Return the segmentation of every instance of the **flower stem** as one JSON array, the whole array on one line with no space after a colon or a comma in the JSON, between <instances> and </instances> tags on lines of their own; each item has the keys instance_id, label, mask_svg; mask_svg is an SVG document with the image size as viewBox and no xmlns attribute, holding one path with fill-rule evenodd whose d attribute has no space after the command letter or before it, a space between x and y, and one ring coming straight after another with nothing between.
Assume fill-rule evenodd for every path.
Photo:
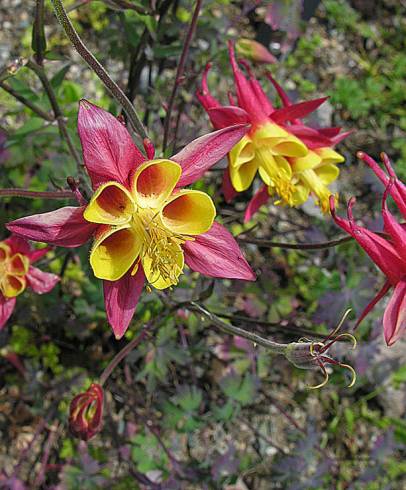
<instances>
[{"instance_id":1,"label":"flower stem","mask_svg":"<svg viewBox=\"0 0 406 490\"><path fill-rule=\"evenodd\" d=\"M100 386L103 386L106 381L109 377L117 365L142 341L153 324L150 322L144 326L139 334L133 339L119 352L116 355L104 370L101 375L99 382Z\"/></svg>"},{"instance_id":2,"label":"flower stem","mask_svg":"<svg viewBox=\"0 0 406 490\"><path fill-rule=\"evenodd\" d=\"M13 88L3 81L0 81L0 88L1 88L12 96L17 100L30 109L37 115L45 120L51 122L55 119L49 114L17 92Z\"/></svg>"},{"instance_id":3,"label":"flower stem","mask_svg":"<svg viewBox=\"0 0 406 490\"><path fill-rule=\"evenodd\" d=\"M50 199L75 199L75 195L70 191L43 191L39 192L35 191L30 191L25 189L13 188L6 189L0 189L0 197L19 197L37 199L37 198Z\"/></svg>"},{"instance_id":4,"label":"flower stem","mask_svg":"<svg viewBox=\"0 0 406 490\"><path fill-rule=\"evenodd\" d=\"M50 102L62 139L66 141L70 153L76 163L79 175L83 181L83 165L80 157L76 149L68 132L63 113L59 105L55 92L45 72L44 68L33 60L29 60L26 65L30 69L37 75L41 82Z\"/></svg>"},{"instance_id":5,"label":"flower stem","mask_svg":"<svg viewBox=\"0 0 406 490\"><path fill-rule=\"evenodd\" d=\"M169 101L167 112L165 119L164 126L163 151L165 151L168 142L169 130L171 115L177 91L182 79L187 58L190 46L196 27L198 18L202 4L202 0L197 0L196 3L195 8L191 22L188 30L179 62L176 74L175 81Z\"/></svg>"},{"instance_id":6,"label":"flower stem","mask_svg":"<svg viewBox=\"0 0 406 490\"><path fill-rule=\"evenodd\" d=\"M275 247L288 249L303 250L320 250L329 248L337 246L341 244L346 243L353 240L352 236L347 236L332 240L323 242L313 243L297 243L281 242L277 242L261 239L251 238L249 237L245 238L238 236L237 241L244 243L254 244L259 246L268 247Z\"/></svg>"},{"instance_id":7,"label":"flower stem","mask_svg":"<svg viewBox=\"0 0 406 490\"><path fill-rule=\"evenodd\" d=\"M105 69L87 48L79 36L69 18L62 4L61 0L51 0L54 8L55 13L66 34L77 51L84 60L100 79L113 96L123 108L130 122L134 129L143 139L148 137L147 133L138 115L133 106L122 90L112 79Z\"/></svg>"},{"instance_id":8,"label":"flower stem","mask_svg":"<svg viewBox=\"0 0 406 490\"><path fill-rule=\"evenodd\" d=\"M274 353L284 355L289 344L275 342L264 338L254 333L245 330L223 321L215 315L207 310L201 305L195 302L192 302L188 305L183 306L190 311L200 314L208 320L218 329L228 334L242 337L266 348Z\"/></svg>"}]
</instances>

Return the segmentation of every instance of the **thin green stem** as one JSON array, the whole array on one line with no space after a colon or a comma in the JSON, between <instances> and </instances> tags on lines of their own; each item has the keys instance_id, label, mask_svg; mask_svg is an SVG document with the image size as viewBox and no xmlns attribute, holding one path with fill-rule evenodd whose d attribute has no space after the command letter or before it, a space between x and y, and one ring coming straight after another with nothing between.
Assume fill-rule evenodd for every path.
<instances>
[{"instance_id":1,"label":"thin green stem","mask_svg":"<svg viewBox=\"0 0 406 490\"><path fill-rule=\"evenodd\" d=\"M34 19L32 37L32 47L35 53L35 59L38 65L43 65L44 55L46 48L46 41L44 27L44 0L36 0L35 18Z\"/></svg>"},{"instance_id":2,"label":"thin green stem","mask_svg":"<svg viewBox=\"0 0 406 490\"><path fill-rule=\"evenodd\" d=\"M54 121L54 118L49 114L17 92L13 88L3 81L4 82L0 81L0 87L2 89L31 110L40 117L47 121L52 122Z\"/></svg>"},{"instance_id":3,"label":"thin green stem","mask_svg":"<svg viewBox=\"0 0 406 490\"><path fill-rule=\"evenodd\" d=\"M195 302L192 302L184 306L188 310L200 314L218 329L230 335L234 335L242 337L266 348L274 353L284 355L289 344L278 343L264 338L254 333L245 330L228 323L224 322L214 314L207 310L201 305Z\"/></svg>"},{"instance_id":4,"label":"thin green stem","mask_svg":"<svg viewBox=\"0 0 406 490\"><path fill-rule=\"evenodd\" d=\"M152 326L152 321L142 328L141 332L133 339L119 352L116 355L104 370L100 377L99 383L102 387L106 381L109 377L118 364L143 340L146 335L148 331Z\"/></svg>"},{"instance_id":5,"label":"thin green stem","mask_svg":"<svg viewBox=\"0 0 406 490\"><path fill-rule=\"evenodd\" d=\"M163 152L166 149L168 141L171 115L178 88L181 83L188 54L191 42L195 32L198 18L203 0L197 0L196 3L192 19L188 30L179 62L176 73L175 81L169 101L167 112L165 119L164 125Z\"/></svg>"},{"instance_id":6,"label":"thin green stem","mask_svg":"<svg viewBox=\"0 0 406 490\"><path fill-rule=\"evenodd\" d=\"M254 244L259 246L272 248L275 247L288 249L303 250L319 250L331 248L350 241L353 240L353 236L347 236L332 240L323 242L315 243L300 243L278 242L248 237L246 238L239 236L235 238L240 242L245 243Z\"/></svg>"},{"instance_id":7,"label":"thin green stem","mask_svg":"<svg viewBox=\"0 0 406 490\"><path fill-rule=\"evenodd\" d=\"M18 197L36 199L75 199L75 195L70 191L43 191L39 192L35 191L30 191L25 189L13 188L6 189L0 189L0 197Z\"/></svg>"},{"instance_id":8,"label":"thin green stem","mask_svg":"<svg viewBox=\"0 0 406 490\"><path fill-rule=\"evenodd\" d=\"M69 18L60 0L51 0L54 8L55 13L66 34L77 51L84 60L100 79L113 96L123 108L130 122L134 129L143 139L149 137L138 115L133 106L122 90L112 79L105 69L87 48L79 36Z\"/></svg>"},{"instance_id":9,"label":"thin green stem","mask_svg":"<svg viewBox=\"0 0 406 490\"><path fill-rule=\"evenodd\" d=\"M29 60L26 65L30 69L36 74L41 82L50 102L56 120L58 124L59 131L62 139L66 142L70 153L76 163L79 179L83 185L86 181L84 174L84 169L83 164L79 155L68 132L64 116L57 99L56 95L43 67L32 60Z\"/></svg>"}]
</instances>

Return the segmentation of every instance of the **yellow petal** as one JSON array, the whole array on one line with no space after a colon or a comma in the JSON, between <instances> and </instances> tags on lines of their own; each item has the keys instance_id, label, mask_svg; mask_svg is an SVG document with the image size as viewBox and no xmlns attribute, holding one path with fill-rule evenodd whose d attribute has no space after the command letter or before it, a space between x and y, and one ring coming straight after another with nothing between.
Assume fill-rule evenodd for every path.
<instances>
[{"instance_id":1,"label":"yellow petal","mask_svg":"<svg viewBox=\"0 0 406 490\"><path fill-rule=\"evenodd\" d=\"M183 270L184 264L184 256L183 251L179 243L172 241L171 243L166 245L166 252L165 257L153 256L146 254L141 259L145 275L148 283L157 289L162 290L178 283L178 279Z\"/></svg>"},{"instance_id":2,"label":"yellow petal","mask_svg":"<svg viewBox=\"0 0 406 490\"><path fill-rule=\"evenodd\" d=\"M237 169L241 166L249 162L254 158L255 154L255 149L252 141L249 136L245 135L232 149L229 154L229 163L231 168Z\"/></svg>"},{"instance_id":3,"label":"yellow petal","mask_svg":"<svg viewBox=\"0 0 406 490\"><path fill-rule=\"evenodd\" d=\"M308 152L308 148L301 140L278 125L273 123L268 123L256 129L256 130L253 136L254 143L256 148L263 146L266 146L271 149L274 154L286 157L304 157Z\"/></svg>"},{"instance_id":4,"label":"yellow petal","mask_svg":"<svg viewBox=\"0 0 406 490\"><path fill-rule=\"evenodd\" d=\"M10 298L15 297L22 293L26 286L26 281L25 277L19 277L8 274L6 274L2 281L1 288L3 293L6 298Z\"/></svg>"},{"instance_id":5,"label":"yellow petal","mask_svg":"<svg viewBox=\"0 0 406 490\"><path fill-rule=\"evenodd\" d=\"M264 147L256 150L256 158L255 160L258 165L260 175L265 184L270 185L272 182L275 183L280 180L290 182L292 177L292 169L288 161L283 157L276 155L274 155L270 149Z\"/></svg>"},{"instance_id":6,"label":"yellow petal","mask_svg":"<svg viewBox=\"0 0 406 490\"><path fill-rule=\"evenodd\" d=\"M86 220L94 223L116 225L121 225L129 222L135 209L134 203L130 192L120 183L111 181L101 185L94 194L90 202L86 208L83 215Z\"/></svg>"},{"instance_id":7,"label":"yellow petal","mask_svg":"<svg viewBox=\"0 0 406 490\"><path fill-rule=\"evenodd\" d=\"M2 242L0 242L0 262L2 262L9 258L10 254L10 248L6 243Z\"/></svg>"},{"instance_id":8,"label":"yellow petal","mask_svg":"<svg viewBox=\"0 0 406 490\"><path fill-rule=\"evenodd\" d=\"M204 192L192 190L184 190L172 196L162 209L161 214L162 223L171 231L176 234L197 235L207 232L211 228L216 214L216 210L212 199Z\"/></svg>"},{"instance_id":9,"label":"yellow petal","mask_svg":"<svg viewBox=\"0 0 406 490\"><path fill-rule=\"evenodd\" d=\"M159 208L172 193L181 175L182 170L179 164L170 160L160 159L144 162L137 170L134 176L132 188L136 203L143 208Z\"/></svg>"},{"instance_id":10,"label":"yellow petal","mask_svg":"<svg viewBox=\"0 0 406 490\"><path fill-rule=\"evenodd\" d=\"M326 185L328 185L334 181L338 178L340 172L338 168L335 164L326 164L328 165L323 165L319 168L315 169L315 171L319 179Z\"/></svg>"},{"instance_id":11,"label":"yellow petal","mask_svg":"<svg viewBox=\"0 0 406 490\"><path fill-rule=\"evenodd\" d=\"M107 227L98 237L94 243L90 256L90 263L96 277L111 281L119 280L130 268L139 255L142 244L142 239L134 234L132 230L128 225L119 229L111 227Z\"/></svg>"},{"instance_id":12,"label":"yellow petal","mask_svg":"<svg viewBox=\"0 0 406 490\"><path fill-rule=\"evenodd\" d=\"M294 173L298 173L308 169L316 168L322 161L322 157L315 152L310 149L306 156L299 158L292 158L291 161L292 169Z\"/></svg>"},{"instance_id":13,"label":"yellow petal","mask_svg":"<svg viewBox=\"0 0 406 490\"><path fill-rule=\"evenodd\" d=\"M9 273L15 276L23 276L28 273L29 265L29 261L28 257L19 253L16 253L10 260L7 268Z\"/></svg>"},{"instance_id":14,"label":"yellow petal","mask_svg":"<svg viewBox=\"0 0 406 490\"><path fill-rule=\"evenodd\" d=\"M297 184L295 187L295 191L293 195L293 204L294 206L298 206L306 202L309 196L310 191L307 187L303 185Z\"/></svg>"},{"instance_id":15,"label":"yellow petal","mask_svg":"<svg viewBox=\"0 0 406 490\"><path fill-rule=\"evenodd\" d=\"M251 161L237 167L230 166L229 169L230 174L230 178L232 185L237 192L241 192L249 188L254 178L258 168L258 166L255 161Z\"/></svg>"},{"instance_id":16,"label":"yellow petal","mask_svg":"<svg viewBox=\"0 0 406 490\"><path fill-rule=\"evenodd\" d=\"M343 162L345 159L342 155L332 149L333 148L326 147L322 148L320 148L316 150L315 150L320 156L322 160L323 164L335 164Z\"/></svg>"}]
</instances>

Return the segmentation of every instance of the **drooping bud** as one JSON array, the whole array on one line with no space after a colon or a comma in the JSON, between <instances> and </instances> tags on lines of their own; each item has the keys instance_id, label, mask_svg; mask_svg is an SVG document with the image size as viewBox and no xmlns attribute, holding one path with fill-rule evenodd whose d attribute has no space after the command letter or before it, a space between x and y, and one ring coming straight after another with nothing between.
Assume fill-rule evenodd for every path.
<instances>
[{"instance_id":1,"label":"drooping bud","mask_svg":"<svg viewBox=\"0 0 406 490\"><path fill-rule=\"evenodd\" d=\"M327 355L328 350L335 342L344 338L350 338L353 350L357 343L355 337L348 333L344 333L337 335L338 332L351 310L350 308L345 313L337 326L323 342L314 342L304 339L292 343L287 346L285 353L285 357L296 367L302 369L321 369L325 379L318 385L308 387L312 389L320 388L326 385L329 379L329 375L326 369L326 365L329 364L345 368L351 372L352 379L348 387L352 387L355 383L356 379L356 374L352 366L338 361Z\"/></svg>"},{"instance_id":2,"label":"drooping bud","mask_svg":"<svg viewBox=\"0 0 406 490\"><path fill-rule=\"evenodd\" d=\"M260 43L256 41L244 38L240 38L236 43L236 50L238 55L249 59L255 62L268 64L277 62L277 60L269 51L265 46Z\"/></svg>"},{"instance_id":3,"label":"drooping bud","mask_svg":"<svg viewBox=\"0 0 406 490\"><path fill-rule=\"evenodd\" d=\"M101 430L102 425L103 405L103 400L104 396L102 387L96 383L92 383L88 390L75 396L71 402L69 414L69 427L71 432L74 436L86 441L93 437L97 433Z\"/></svg>"}]
</instances>

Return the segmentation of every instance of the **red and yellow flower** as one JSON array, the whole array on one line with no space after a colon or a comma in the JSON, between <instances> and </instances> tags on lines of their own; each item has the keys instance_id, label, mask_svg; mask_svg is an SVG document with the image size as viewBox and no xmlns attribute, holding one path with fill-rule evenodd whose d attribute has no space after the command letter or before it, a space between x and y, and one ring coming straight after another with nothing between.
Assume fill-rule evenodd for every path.
<instances>
[{"instance_id":1,"label":"red and yellow flower","mask_svg":"<svg viewBox=\"0 0 406 490\"><path fill-rule=\"evenodd\" d=\"M29 244L26 240L15 235L11 235L8 239L0 242L0 329L4 327L7 321L10 317L15 307L17 297L29 286L38 294L48 293L52 289L60 279L57 275L44 272L31 265L45 255L50 250L47 248L36 250L32 250Z\"/></svg>"},{"instance_id":2,"label":"red and yellow flower","mask_svg":"<svg viewBox=\"0 0 406 490\"><path fill-rule=\"evenodd\" d=\"M144 282L158 289L164 289L177 284L185 265L208 276L252 280L254 275L230 233L214 220L216 212L212 199L204 192L183 188L202 176L206 170L227 154L249 129L245 124L235 125L198 138L170 159L155 159L152 143L146 144L147 158L135 146L125 126L110 114L86 101L80 103L78 126L85 164L93 185L94 193L89 203L79 207L66 207L52 212L19 219L7 225L13 232L31 239L68 247L77 247L94 238L89 260L95 276L103 280L107 316L117 338L124 334L134 313Z\"/></svg>"},{"instance_id":3,"label":"red and yellow flower","mask_svg":"<svg viewBox=\"0 0 406 490\"><path fill-rule=\"evenodd\" d=\"M229 164L223 180L223 191L227 200L231 200L236 193L244 191L250 187L257 173L264 183L250 204L246 216L247 221L257 209L257 204L262 204L271 196L276 196L275 204L298 206L304 203L311 193L324 213L329 209L328 200L331 193L328 187L338 176L339 172L336 165L345 159L332 148L349 133L340 134L340 128L315 129L304 125L300 120L321 105L327 98L321 98L293 105L286 94L276 82L269 76L283 102L282 109L275 109L263 90L259 82L252 74L246 62L239 62L247 69L249 76L247 80L236 61L232 42L229 46L230 60L234 75L237 101L230 95L230 105L222 106L210 93L208 89L207 77L210 65L206 67L201 86L197 93L197 97L207 112L213 125L217 129L240 123L247 123L251 125L250 131L238 142L228 155Z\"/></svg>"}]
</instances>

